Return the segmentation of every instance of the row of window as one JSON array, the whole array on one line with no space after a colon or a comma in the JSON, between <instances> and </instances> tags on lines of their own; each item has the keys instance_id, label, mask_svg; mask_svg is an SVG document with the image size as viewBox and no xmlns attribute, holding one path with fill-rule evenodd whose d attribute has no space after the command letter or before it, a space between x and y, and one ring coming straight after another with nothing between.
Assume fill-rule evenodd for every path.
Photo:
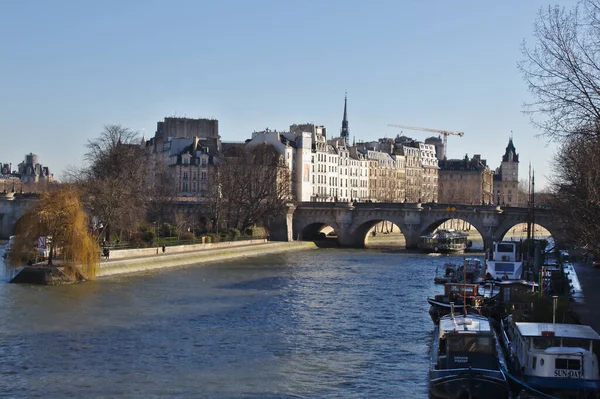
<instances>
[{"instance_id":1,"label":"row of window","mask_svg":"<svg viewBox=\"0 0 600 399\"><path fill-rule=\"evenodd\" d=\"M205 184L198 184L194 182L195 183L189 184L188 182L184 181L181 185L181 192L194 192L199 193L204 196L207 192L207 188Z\"/></svg>"},{"instance_id":2,"label":"row of window","mask_svg":"<svg viewBox=\"0 0 600 399\"><path fill-rule=\"evenodd\" d=\"M206 170L202 170L200 173L200 179L202 180L206 180L207 176L207 174ZM189 176L187 170L182 173L182 179L187 181ZM197 175L195 171L192 175L193 180L195 180L197 179Z\"/></svg>"}]
</instances>

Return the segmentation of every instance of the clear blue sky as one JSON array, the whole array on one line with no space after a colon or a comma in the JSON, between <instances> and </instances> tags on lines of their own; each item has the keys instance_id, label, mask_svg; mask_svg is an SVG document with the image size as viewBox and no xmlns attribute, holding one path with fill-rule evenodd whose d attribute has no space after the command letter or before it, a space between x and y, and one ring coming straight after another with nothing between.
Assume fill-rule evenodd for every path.
<instances>
[{"instance_id":1,"label":"clear blue sky","mask_svg":"<svg viewBox=\"0 0 600 399\"><path fill-rule=\"evenodd\" d=\"M531 38L532 26L539 9L557 2L540 0L469 1L419 0L362 1L338 0L105 1L20 1L0 0L0 46L2 50L0 65L0 162L20 163L26 153L32 152L60 178L67 165L81 165L87 140L98 137L104 124L120 124L153 137L157 122L168 116L218 118L223 141L241 141L250 137L252 131L268 128L283 130L293 123L313 122L327 126L330 137L338 135L342 120L344 92L348 91L348 107L351 136L364 141L400 133L386 125L391 123L465 131L465 137L450 136L448 155L451 159L480 153L492 168L498 167L512 131L521 162L519 175L526 178L529 161L536 170L537 184L544 185L555 146L534 137L537 132L522 113L522 103L531 99L516 66L522 41ZM426 132L404 132L413 137L424 140ZM575 1L558 2L570 7Z\"/></svg>"}]
</instances>

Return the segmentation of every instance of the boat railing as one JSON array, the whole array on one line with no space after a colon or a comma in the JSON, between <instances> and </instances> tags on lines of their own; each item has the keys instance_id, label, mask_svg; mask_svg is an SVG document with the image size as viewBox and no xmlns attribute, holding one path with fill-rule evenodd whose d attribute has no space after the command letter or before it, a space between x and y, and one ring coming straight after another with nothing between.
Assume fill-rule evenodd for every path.
<instances>
[{"instance_id":1,"label":"boat railing","mask_svg":"<svg viewBox=\"0 0 600 399\"><path fill-rule=\"evenodd\" d=\"M452 368L448 369L438 369L436 370L456 373L468 373L487 374L491 374L500 375L504 374L502 369L499 365L498 369L491 369L471 367Z\"/></svg>"}]
</instances>

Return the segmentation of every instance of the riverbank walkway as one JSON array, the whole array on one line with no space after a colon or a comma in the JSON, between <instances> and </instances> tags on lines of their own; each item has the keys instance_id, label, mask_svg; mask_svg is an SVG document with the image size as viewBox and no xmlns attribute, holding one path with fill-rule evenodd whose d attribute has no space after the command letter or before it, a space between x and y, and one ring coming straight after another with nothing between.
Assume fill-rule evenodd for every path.
<instances>
[{"instance_id":1,"label":"riverbank walkway","mask_svg":"<svg viewBox=\"0 0 600 399\"><path fill-rule=\"evenodd\" d=\"M572 302L572 308L578 317L581 323L592 327L596 332L600 333L600 269L596 269L590 264L575 262L573 265L583 292L583 300L576 300Z\"/></svg>"}]
</instances>

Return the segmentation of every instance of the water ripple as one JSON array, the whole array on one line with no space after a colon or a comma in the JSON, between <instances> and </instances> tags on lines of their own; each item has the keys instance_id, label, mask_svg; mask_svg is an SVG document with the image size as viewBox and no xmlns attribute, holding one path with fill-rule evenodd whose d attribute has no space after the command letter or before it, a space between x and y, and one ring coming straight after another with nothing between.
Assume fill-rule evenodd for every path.
<instances>
[{"instance_id":1,"label":"water ripple","mask_svg":"<svg viewBox=\"0 0 600 399\"><path fill-rule=\"evenodd\" d=\"M277 255L209 266L184 268L61 287L36 287L0 283L0 396L19 398L53 397L136 398L278 398L427 398L427 355L432 327L425 298L440 289L431 282L436 263L448 260L395 252L320 250L309 252Z\"/></svg>"}]
</instances>

